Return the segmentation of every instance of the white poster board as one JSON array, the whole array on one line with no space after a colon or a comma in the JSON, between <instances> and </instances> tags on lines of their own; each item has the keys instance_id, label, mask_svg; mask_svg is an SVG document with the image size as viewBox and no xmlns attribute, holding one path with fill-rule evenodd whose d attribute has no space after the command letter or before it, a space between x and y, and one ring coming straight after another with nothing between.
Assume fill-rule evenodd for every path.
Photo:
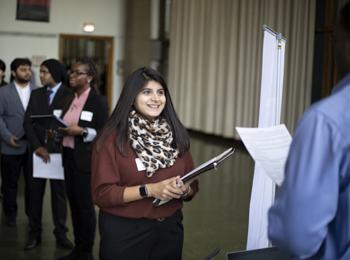
<instances>
[{"instance_id":1,"label":"white poster board","mask_svg":"<svg viewBox=\"0 0 350 260\"><path fill-rule=\"evenodd\" d=\"M283 87L284 58L286 41L282 37L282 35L275 32L266 26L262 29L264 33L263 42L262 73L261 84L260 106L259 115L259 122L258 127L266 127L280 124L281 110ZM247 250L251 250L255 249L264 248L269 246L269 242L267 234L267 227L268 223L267 214L268 210L273 203L275 192L275 185L272 181L266 174L263 169L256 164L255 167L250 204L248 232L247 243Z\"/></svg>"}]
</instances>

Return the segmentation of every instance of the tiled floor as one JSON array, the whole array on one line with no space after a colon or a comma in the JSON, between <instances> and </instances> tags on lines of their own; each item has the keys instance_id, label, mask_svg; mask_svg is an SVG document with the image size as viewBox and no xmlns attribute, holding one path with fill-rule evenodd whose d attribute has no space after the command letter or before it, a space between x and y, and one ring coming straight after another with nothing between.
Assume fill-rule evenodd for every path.
<instances>
[{"instance_id":1,"label":"tiled floor","mask_svg":"<svg viewBox=\"0 0 350 260\"><path fill-rule=\"evenodd\" d=\"M253 162L241 146L232 140L210 137L196 134L192 134L191 151L197 165L220 153L232 145L237 147L234 156L226 161L215 171L211 171L200 177L200 192L193 201L185 204L184 213L185 238L183 256L183 260L193 260L202 259L217 248L221 249L215 260L226 260L226 252L245 249L246 240L249 200L252 180ZM24 213L23 188L21 184L19 198L19 214L16 227L10 227L0 224L0 260L52 260L69 252L56 248L51 215L49 187L47 184L44 206L42 245L30 251L23 251L27 236L27 220ZM96 260L98 259L98 248L99 238L98 233L95 240L94 255ZM71 228L68 237L73 240ZM72 226L69 218L68 227Z\"/></svg>"}]
</instances>

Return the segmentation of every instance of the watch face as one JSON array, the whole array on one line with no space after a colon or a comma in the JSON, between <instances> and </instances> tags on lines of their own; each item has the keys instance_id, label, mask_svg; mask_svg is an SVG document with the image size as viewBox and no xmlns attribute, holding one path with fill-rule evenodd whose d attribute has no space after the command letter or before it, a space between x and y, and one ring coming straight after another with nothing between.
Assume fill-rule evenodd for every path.
<instances>
[{"instance_id":1,"label":"watch face","mask_svg":"<svg viewBox=\"0 0 350 260\"><path fill-rule=\"evenodd\" d=\"M83 137L85 138L88 134L88 132L85 128L83 132Z\"/></svg>"},{"instance_id":2,"label":"watch face","mask_svg":"<svg viewBox=\"0 0 350 260\"><path fill-rule=\"evenodd\" d=\"M144 198L148 197L147 191L145 186L143 185L142 184L139 188L139 192L141 197Z\"/></svg>"}]
</instances>

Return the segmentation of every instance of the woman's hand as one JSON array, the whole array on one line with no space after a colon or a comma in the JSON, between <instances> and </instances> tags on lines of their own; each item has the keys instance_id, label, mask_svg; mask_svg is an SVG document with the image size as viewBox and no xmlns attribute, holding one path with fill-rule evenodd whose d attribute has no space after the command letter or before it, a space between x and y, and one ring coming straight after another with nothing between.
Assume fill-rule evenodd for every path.
<instances>
[{"instance_id":1,"label":"woman's hand","mask_svg":"<svg viewBox=\"0 0 350 260\"><path fill-rule=\"evenodd\" d=\"M58 128L59 133L60 131L63 135L76 136L83 135L84 129L81 127L77 125L73 125L65 128Z\"/></svg>"},{"instance_id":2,"label":"woman's hand","mask_svg":"<svg viewBox=\"0 0 350 260\"><path fill-rule=\"evenodd\" d=\"M152 197L163 200L178 199L182 197L184 193L188 190L188 185L183 184L178 175L177 177L173 177L157 183L151 183L146 185L148 192L150 197Z\"/></svg>"},{"instance_id":3,"label":"woman's hand","mask_svg":"<svg viewBox=\"0 0 350 260\"><path fill-rule=\"evenodd\" d=\"M191 182L183 183L180 178L177 182L177 184L180 188L182 191L182 196L180 196L184 199L189 197L193 195L193 192L190 185L191 185L191 183L195 180L189 181Z\"/></svg>"}]
</instances>

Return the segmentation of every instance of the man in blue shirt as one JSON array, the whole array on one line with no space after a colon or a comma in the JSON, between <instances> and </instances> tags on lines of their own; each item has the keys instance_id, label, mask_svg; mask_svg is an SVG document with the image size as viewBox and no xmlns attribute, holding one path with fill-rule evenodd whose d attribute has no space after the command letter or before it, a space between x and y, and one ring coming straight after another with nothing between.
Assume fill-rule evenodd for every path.
<instances>
[{"instance_id":1,"label":"man in blue shirt","mask_svg":"<svg viewBox=\"0 0 350 260\"><path fill-rule=\"evenodd\" d=\"M342 79L334 89L331 96L313 105L305 114L298 125L290 150L289 156L286 165L284 182L276 195L275 203L269 211L269 237L272 243L288 253L294 258L303 259L307 258L322 259L350 259L350 2L341 9L335 33L335 55L337 71Z\"/></svg>"}]
</instances>

